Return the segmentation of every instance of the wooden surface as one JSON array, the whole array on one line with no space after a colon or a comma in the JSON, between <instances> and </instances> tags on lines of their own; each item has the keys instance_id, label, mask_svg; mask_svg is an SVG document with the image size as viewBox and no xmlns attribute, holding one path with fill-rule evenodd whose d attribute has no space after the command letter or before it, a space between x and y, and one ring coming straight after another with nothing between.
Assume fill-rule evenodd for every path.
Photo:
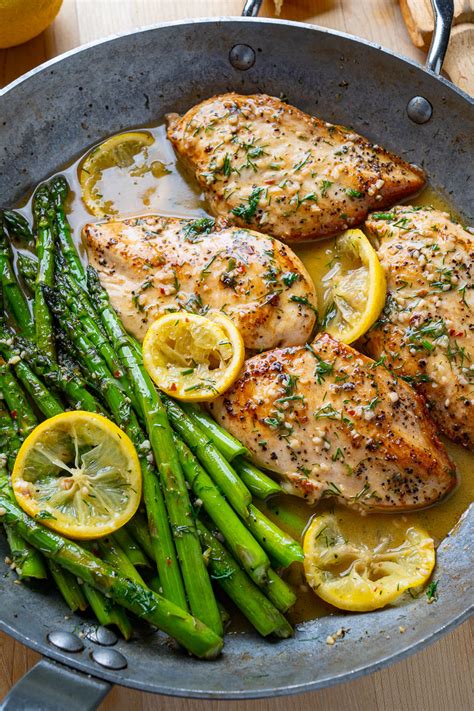
<instances>
[{"instance_id":1,"label":"wooden surface","mask_svg":"<svg viewBox=\"0 0 474 711\"><path fill-rule=\"evenodd\" d=\"M382 671L337 687L295 697L255 701L227 702L196 701L159 697L115 687L102 706L102 711L149 711L166 707L167 711L281 711L442 711L471 711L474 707L474 695L472 687L472 622L466 624L419 654ZM161 21L201 16L239 15L244 0L65 0L62 10L52 27L39 37L22 46L8 50L0 50L0 87L47 59L78 45L100 37ZM424 54L412 45L402 20L397 0L285 0L282 18L315 23L361 36L422 62ZM39 656L0 633L0 698L34 664ZM273 16L272 3L266 0L262 15ZM203 663L203 675L207 669Z\"/></svg>"}]
</instances>

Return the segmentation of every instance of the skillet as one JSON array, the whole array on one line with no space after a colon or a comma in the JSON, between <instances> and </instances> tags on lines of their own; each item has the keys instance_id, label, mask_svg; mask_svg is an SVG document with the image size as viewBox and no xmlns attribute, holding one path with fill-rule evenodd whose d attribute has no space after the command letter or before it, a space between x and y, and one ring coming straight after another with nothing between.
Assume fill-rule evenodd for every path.
<instances>
[{"instance_id":1,"label":"skillet","mask_svg":"<svg viewBox=\"0 0 474 711\"><path fill-rule=\"evenodd\" d=\"M424 166L434 188L447 198L461 216L473 219L474 192L469 181L472 165L474 128L472 100L439 75L449 36L453 2L446 0L432 0L438 21L426 68L354 37L308 25L255 18L262 2L247 0L243 18L208 19L163 24L85 46L46 63L0 91L0 205L12 205L39 182L107 135L137 126L159 123L168 111L184 111L199 100L224 92L284 94L293 105L329 121L348 125L406 159ZM464 621L472 610L472 515L466 514L453 533L439 547L436 575L443 593L442 603L428 607L424 596L403 607L393 607L366 615L340 613L299 625L295 638L274 644L251 633L227 636L224 656L215 662L199 662L168 646L166 638L143 625L130 643L102 638L102 646L82 618L65 618L65 608L59 598L12 584L13 577L1 575L1 629L46 656L5 698L2 709L94 709L114 682L150 692L205 698L238 699L304 692L354 678L411 654ZM342 627L349 631L344 640L332 647L325 644L326 637ZM0 557L6 555L6 544L0 538ZM407 628L401 636L399 626Z\"/></svg>"}]
</instances>

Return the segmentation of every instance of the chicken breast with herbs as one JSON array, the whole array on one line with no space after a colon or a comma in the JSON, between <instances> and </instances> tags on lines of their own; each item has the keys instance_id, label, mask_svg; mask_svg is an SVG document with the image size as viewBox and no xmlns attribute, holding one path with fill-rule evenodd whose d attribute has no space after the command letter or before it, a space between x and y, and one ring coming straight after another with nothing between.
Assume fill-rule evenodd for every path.
<instances>
[{"instance_id":1,"label":"chicken breast with herbs","mask_svg":"<svg viewBox=\"0 0 474 711\"><path fill-rule=\"evenodd\" d=\"M288 247L272 238L245 229L231 228L212 233L214 220L203 218L195 221L157 216L149 216L85 225L84 235L91 264L96 268L114 306L128 331L141 340L152 322L161 314L183 309L204 314L210 309L220 309L233 320L241 331L246 348L255 350L305 343L311 335L315 323L316 297L313 283L301 261Z\"/></svg>"},{"instance_id":2,"label":"chicken breast with herbs","mask_svg":"<svg viewBox=\"0 0 474 711\"><path fill-rule=\"evenodd\" d=\"M446 213L432 209L400 206L387 213L371 215L366 224L369 232L378 244L378 255L387 277L387 302L381 317L366 337L365 350L416 387L425 397L434 420L442 432L454 440L474 449L474 236Z\"/></svg>"},{"instance_id":3,"label":"chicken breast with herbs","mask_svg":"<svg viewBox=\"0 0 474 711\"><path fill-rule=\"evenodd\" d=\"M223 426L245 444L256 464L278 473L286 490L311 502L327 496L336 497L343 503L370 510L407 510L426 506L437 501L456 485L455 470L436 434L421 397L408 385L388 372L384 367L324 333L309 346L274 350L247 360L239 378L225 395L209 404L210 411Z\"/></svg>"},{"instance_id":4,"label":"chicken breast with herbs","mask_svg":"<svg viewBox=\"0 0 474 711\"><path fill-rule=\"evenodd\" d=\"M350 130L312 117L276 98L264 95L245 96L231 93L209 99L192 108L184 116L168 115L168 137L205 192L212 214L233 224L251 227L290 243L332 235L361 223L370 210L390 205L420 190L426 181L423 172Z\"/></svg>"}]
</instances>

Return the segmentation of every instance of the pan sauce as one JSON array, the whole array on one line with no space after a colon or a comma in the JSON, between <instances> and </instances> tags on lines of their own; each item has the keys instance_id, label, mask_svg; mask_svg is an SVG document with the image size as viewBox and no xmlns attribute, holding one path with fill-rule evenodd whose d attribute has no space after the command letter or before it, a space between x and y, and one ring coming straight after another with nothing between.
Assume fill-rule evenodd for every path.
<instances>
[{"instance_id":1,"label":"pan sauce","mask_svg":"<svg viewBox=\"0 0 474 711\"><path fill-rule=\"evenodd\" d=\"M102 185L107 189L106 199L112 199L121 217L150 213L194 218L206 215L204 200L199 188L190 177L184 174L166 137L166 130L164 124L137 130L148 130L156 140L149 150L148 162L159 161L165 167L160 178L156 179L151 171L144 171L142 175L133 178L110 168ZM356 538L361 535L375 544L380 540L389 519L394 523L395 530L399 528L401 537L409 525L418 524L426 529L438 545L455 525L474 498L474 454L444 439L448 451L458 469L460 484L454 493L441 503L419 512L402 514L371 514L363 516L356 512L336 507L336 512L344 511L344 521L341 525L349 537ZM336 505L326 501L311 507L296 497L281 495L266 503L256 502L262 511L295 537L300 538L309 521L314 514ZM296 564L286 572L286 579L293 584L298 593L298 600L288 616L291 622L296 623L330 613L333 609L314 595L305 582L302 566ZM319 296L321 292L320 280L332 255L333 238L295 248L296 253L301 258L313 279ZM76 170L85 156L61 171L67 178L74 196L70 203L69 219L78 244L82 228L86 222L97 221L87 211L80 198L81 192ZM450 206L428 186L409 204L428 205L450 212ZM241 631L248 628L246 621L233 609L231 631ZM31 220L31 199L27 199L21 211Z\"/></svg>"}]
</instances>

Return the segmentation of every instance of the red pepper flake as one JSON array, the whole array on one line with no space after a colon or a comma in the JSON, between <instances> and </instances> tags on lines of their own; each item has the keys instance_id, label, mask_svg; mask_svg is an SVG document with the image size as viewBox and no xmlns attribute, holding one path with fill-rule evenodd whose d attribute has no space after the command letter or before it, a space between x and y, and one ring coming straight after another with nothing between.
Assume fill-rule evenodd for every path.
<instances>
[{"instance_id":1,"label":"red pepper flake","mask_svg":"<svg viewBox=\"0 0 474 711\"><path fill-rule=\"evenodd\" d=\"M170 390L174 392L175 390L176 392L177 388L176 383L172 383L170 387Z\"/></svg>"},{"instance_id":2,"label":"red pepper flake","mask_svg":"<svg viewBox=\"0 0 474 711\"><path fill-rule=\"evenodd\" d=\"M11 415L13 419L16 419L18 416L17 410L13 410L12 412L11 410Z\"/></svg>"}]
</instances>

